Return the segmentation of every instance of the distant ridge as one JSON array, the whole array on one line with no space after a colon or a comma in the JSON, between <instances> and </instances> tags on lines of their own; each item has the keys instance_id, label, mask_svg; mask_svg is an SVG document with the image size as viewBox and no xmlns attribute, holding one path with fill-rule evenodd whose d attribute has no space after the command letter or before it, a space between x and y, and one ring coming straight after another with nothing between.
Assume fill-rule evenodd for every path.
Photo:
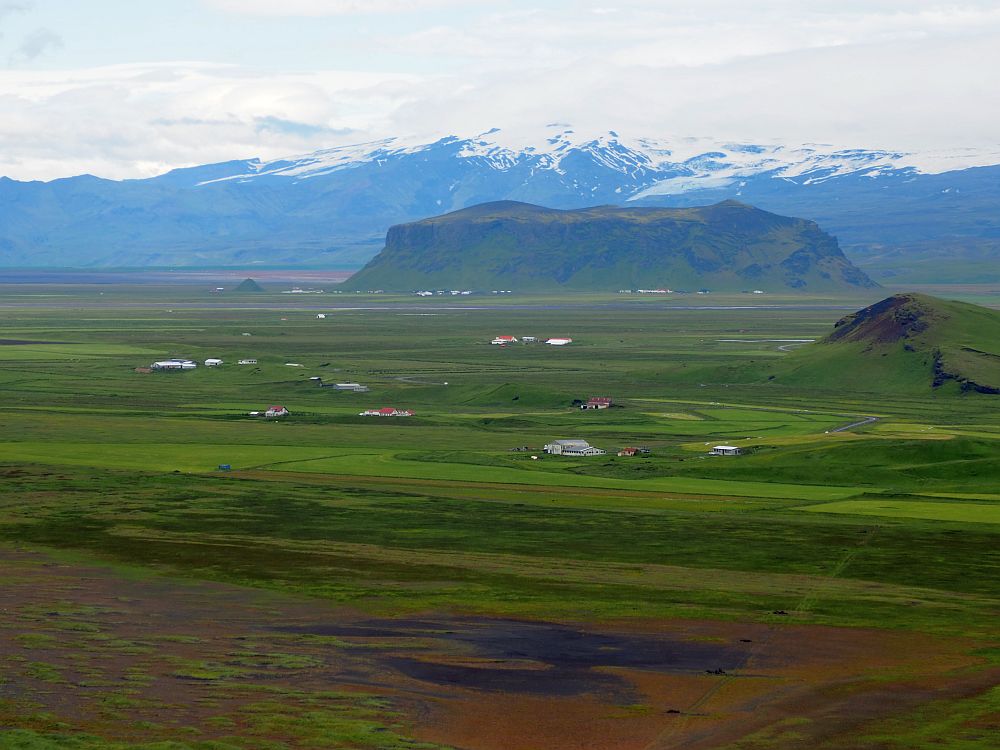
<instances>
[{"instance_id":1,"label":"distant ridge","mask_svg":"<svg viewBox=\"0 0 1000 750\"><path fill-rule=\"evenodd\" d=\"M839 320L830 334L816 344L800 349L775 368L771 378L781 383L876 391L925 393L934 390L1000 394L1000 312L971 304L944 300L922 294L906 293L891 296Z\"/></svg>"},{"instance_id":2,"label":"distant ridge","mask_svg":"<svg viewBox=\"0 0 1000 750\"><path fill-rule=\"evenodd\" d=\"M709 206L689 208L626 207L606 206L563 211L515 201L488 202L443 215L390 228L383 251L343 286L349 289L382 289L404 291L429 288L544 290L602 290L671 288L677 290L779 290L838 291L878 286L845 258L835 239L808 220L780 216L731 200Z\"/></svg>"}]
</instances>

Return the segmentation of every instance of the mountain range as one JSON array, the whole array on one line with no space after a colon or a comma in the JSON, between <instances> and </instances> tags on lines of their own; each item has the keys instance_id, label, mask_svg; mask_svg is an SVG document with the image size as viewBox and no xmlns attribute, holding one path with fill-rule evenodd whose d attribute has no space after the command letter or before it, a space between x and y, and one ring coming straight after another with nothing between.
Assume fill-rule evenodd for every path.
<instances>
[{"instance_id":1,"label":"mountain range","mask_svg":"<svg viewBox=\"0 0 1000 750\"><path fill-rule=\"evenodd\" d=\"M180 169L149 179L114 181L86 175L47 182L20 182L0 177L0 266L115 266L300 265L358 268L379 252L388 227L490 201L513 200L567 209L609 204L636 206L694 206L734 198L772 212L811 219L838 238L846 254L879 281L1000 281L1000 154L966 151L934 154L836 148L816 144L797 146L715 142L708 139L631 138L612 131L587 135L560 124L522 135L494 130L471 138L449 136L427 142L394 138L273 161L244 160Z\"/></svg>"},{"instance_id":2,"label":"mountain range","mask_svg":"<svg viewBox=\"0 0 1000 750\"><path fill-rule=\"evenodd\" d=\"M810 221L780 216L731 200L705 207L673 208L606 206L582 209L553 209L515 201L493 202L390 228L383 251L347 283L350 288L407 291L434 289L515 289L519 291L654 289L745 291L759 287L771 291L839 291L865 289L878 286L844 256L835 239Z\"/></svg>"}]
</instances>

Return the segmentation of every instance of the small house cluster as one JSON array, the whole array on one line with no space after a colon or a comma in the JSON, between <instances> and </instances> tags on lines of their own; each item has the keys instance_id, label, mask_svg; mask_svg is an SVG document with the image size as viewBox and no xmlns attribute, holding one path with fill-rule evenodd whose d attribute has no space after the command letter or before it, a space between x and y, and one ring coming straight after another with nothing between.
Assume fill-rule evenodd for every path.
<instances>
[{"instance_id":1,"label":"small house cluster","mask_svg":"<svg viewBox=\"0 0 1000 750\"><path fill-rule=\"evenodd\" d=\"M268 418L275 418L287 416L291 413L289 411L286 407L279 405L274 405L263 411L250 411L248 416Z\"/></svg>"},{"instance_id":2,"label":"small house cluster","mask_svg":"<svg viewBox=\"0 0 1000 750\"><path fill-rule=\"evenodd\" d=\"M502 346L518 343L518 338L511 335L498 335L491 340L491 344ZM544 341L545 344L557 346L563 346L573 342L573 338L563 337L557 337L555 338L549 338ZM523 336L520 340L524 343L536 343L539 339L534 336Z\"/></svg>"},{"instance_id":3,"label":"small house cluster","mask_svg":"<svg viewBox=\"0 0 1000 750\"><path fill-rule=\"evenodd\" d=\"M411 410L402 410L390 407L375 409L369 409L359 413L359 416L394 417L406 417L413 416L414 412Z\"/></svg>"}]
</instances>

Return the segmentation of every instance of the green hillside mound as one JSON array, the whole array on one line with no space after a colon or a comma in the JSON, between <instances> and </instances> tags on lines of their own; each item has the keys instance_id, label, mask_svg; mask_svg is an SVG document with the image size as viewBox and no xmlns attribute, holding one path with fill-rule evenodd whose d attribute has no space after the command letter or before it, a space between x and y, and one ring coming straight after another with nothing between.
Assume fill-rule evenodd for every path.
<instances>
[{"instance_id":1,"label":"green hillside mound","mask_svg":"<svg viewBox=\"0 0 1000 750\"><path fill-rule=\"evenodd\" d=\"M410 291L422 289L451 289L539 291L555 289L605 291L624 289L669 289L693 291L705 288L721 291L766 290L841 291L878 286L844 256L836 240L810 221L776 215L733 201L695 208L601 207L573 210L555 210L511 200L478 205L448 214L390 228L383 251L345 284L347 288Z\"/></svg>"},{"instance_id":2,"label":"green hillside mound","mask_svg":"<svg viewBox=\"0 0 1000 750\"><path fill-rule=\"evenodd\" d=\"M900 294L885 299L839 320L830 334L812 346L804 347L773 368L771 379L783 384L836 388L853 388L864 391L894 391L917 392L936 389L1000 395L1000 312L970 304L943 300L921 294Z\"/></svg>"},{"instance_id":3,"label":"green hillside mound","mask_svg":"<svg viewBox=\"0 0 1000 750\"><path fill-rule=\"evenodd\" d=\"M247 278L236 287L234 291L242 293L257 293L265 291L256 281L250 278Z\"/></svg>"}]
</instances>

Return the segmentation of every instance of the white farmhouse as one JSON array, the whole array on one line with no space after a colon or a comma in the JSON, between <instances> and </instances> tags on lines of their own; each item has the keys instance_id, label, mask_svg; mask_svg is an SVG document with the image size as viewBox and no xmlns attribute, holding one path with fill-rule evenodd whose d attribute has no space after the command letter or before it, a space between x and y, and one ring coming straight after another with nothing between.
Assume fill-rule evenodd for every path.
<instances>
[{"instance_id":1,"label":"white farmhouse","mask_svg":"<svg viewBox=\"0 0 1000 750\"><path fill-rule=\"evenodd\" d=\"M559 439L542 447L544 451L552 455L577 456L595 456L606 455L606 451L592 446L585 440L574 439Z\"/></svg>"}]
</instances>

